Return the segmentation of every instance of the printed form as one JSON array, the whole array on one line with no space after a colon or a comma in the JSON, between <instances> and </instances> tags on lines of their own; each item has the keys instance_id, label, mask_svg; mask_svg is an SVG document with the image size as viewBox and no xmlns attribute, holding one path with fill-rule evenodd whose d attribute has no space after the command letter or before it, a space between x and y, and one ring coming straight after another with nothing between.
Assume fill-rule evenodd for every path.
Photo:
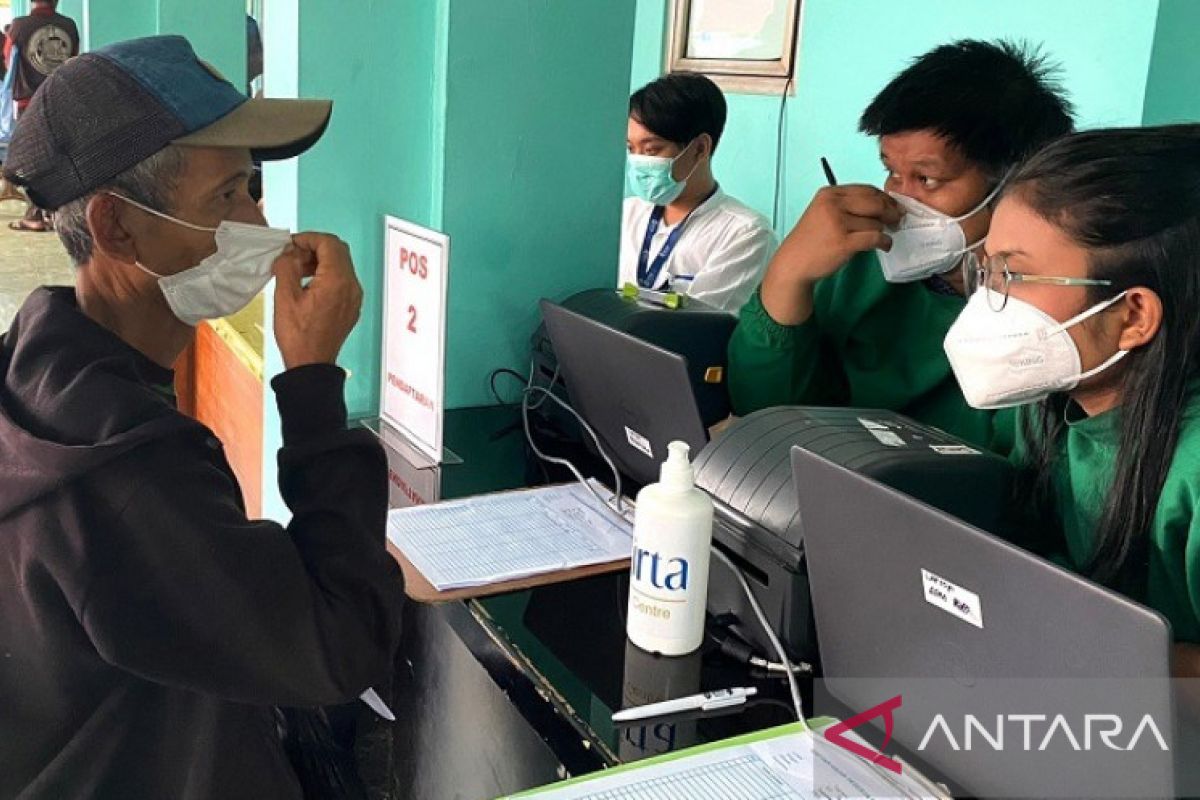
<instances>
[{"instance_id":1,"label":"printed form","mask_svg":"<svg viewBox=\"0 0 1200 800\"><path fill-rule=\"evenodd\" d=\"M632 526L601 507L599 501L581 485L577 483L530 490L487 495L388 512L388 538L438 591L489 584L629 558L632 552ZM611 494L603 486L593 483L598 493L607 499Z\"/></svg>"},{"instance_id":2,"label":"printed form","mask_svg":"<svg viewBox=\"0 0 1200 800\"><path fill-rule=\"evenodd\" d=\"M754 742L715 749L558 787L550 787L520 796L544 800L723 800L838 800L853 798L938 798L944 795L930 791L908 777L884 772L810 732L798 732Z\"/></svg>"}]
</instances>

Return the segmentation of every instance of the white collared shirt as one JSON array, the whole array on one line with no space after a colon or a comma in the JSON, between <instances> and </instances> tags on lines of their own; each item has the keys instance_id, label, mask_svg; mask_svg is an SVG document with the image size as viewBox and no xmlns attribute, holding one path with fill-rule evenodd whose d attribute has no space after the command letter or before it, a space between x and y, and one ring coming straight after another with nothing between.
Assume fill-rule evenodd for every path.
<instances>
[{"instance_id":1,"label":"white collared shirt","mask_svg":"<svg viewBox=\"0 0 1200 800\"><path fill-rule=\"evenodd\" d=\"M767 219L719 189L693 212L660 274L654 289L679 291L713 306L736 313L750 298L760 283L769 261L778 246L778 241ZM639 256L654 206L639 198L631 197L624 200L620 253L618 286L638 282L637 275ZM650 262L656 258L676 224L671 226L661 223L651 242Z\"/></svg>"}]
</instances>

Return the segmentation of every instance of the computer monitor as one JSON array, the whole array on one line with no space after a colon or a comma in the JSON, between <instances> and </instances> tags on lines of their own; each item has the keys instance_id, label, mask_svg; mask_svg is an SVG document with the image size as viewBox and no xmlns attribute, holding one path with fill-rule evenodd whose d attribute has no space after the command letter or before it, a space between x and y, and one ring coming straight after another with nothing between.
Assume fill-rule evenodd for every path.
<instances>
[{"instance_id":1,"label":"computer monitor","mask_svg":"<svg viewBox=\"0 0 1200 800\"><path fill-rule=\"evenodd\" d=\"M678 440L688 443L694 456L707 442L707 432L702 423L688 375L687 359L566 309L550 301L542 300L541 309L572 405L595 430L603 446L623 473L641 484L657 481L668 443Z\"/></svg>"}]
</instances>

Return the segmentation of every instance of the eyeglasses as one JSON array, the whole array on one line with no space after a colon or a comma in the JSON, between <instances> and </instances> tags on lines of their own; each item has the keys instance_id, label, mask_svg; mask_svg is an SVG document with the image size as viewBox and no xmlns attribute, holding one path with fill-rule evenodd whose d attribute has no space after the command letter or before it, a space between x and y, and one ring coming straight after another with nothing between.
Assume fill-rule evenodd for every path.
<instances>
[{"instance_id":1,"label":"eyeglasses","mask_svg":"<svg viewBox=\"0 0 1200 800\"><path fill-rule=\"evenodd\" d=\"M981 287L986 288L989 306L994 312L1002 311L1007 305L1010 288L1013 283L1023 283L1062 286L1112 286L1112 281L1098 279L1055 277L1014 273L1009 269L1004 256L999 254L985 257L981 259L973 249L967 252L963 260L964 279L968 296L972 295Z\"/></svg>"}]
</instances>

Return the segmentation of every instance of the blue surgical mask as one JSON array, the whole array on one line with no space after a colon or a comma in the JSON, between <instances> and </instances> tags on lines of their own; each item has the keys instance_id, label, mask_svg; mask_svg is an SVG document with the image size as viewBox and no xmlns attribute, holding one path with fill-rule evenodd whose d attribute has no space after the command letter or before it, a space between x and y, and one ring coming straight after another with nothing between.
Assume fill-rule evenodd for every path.
<instances>
[{"instance_id":1,"label":"blue surgical mask","mask_svg":"<svg viewBox=\"0 0 1200 800\"><path fill-rule=\"evenodd\" d=\"M692 146L690 142L675 158L629 154L627 160L627 181L631 192L636 196L656 206L666 205L677 199L683 192L691 173L679 182L673 176L673 164ZM698 160L692 171L700 164Z\"/></svg>"}]
</instances>

